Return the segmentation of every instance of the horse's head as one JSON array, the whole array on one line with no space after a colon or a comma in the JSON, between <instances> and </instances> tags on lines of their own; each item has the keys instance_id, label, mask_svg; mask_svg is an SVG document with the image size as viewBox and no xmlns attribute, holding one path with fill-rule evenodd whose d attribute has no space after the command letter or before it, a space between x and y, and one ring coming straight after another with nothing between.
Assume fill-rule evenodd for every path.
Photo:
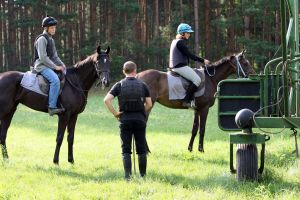
<instances>
[{"instance_id":1,"label":"horse's head","mask_svg":"<svg viewBox=\"0 0 300 200\"><path fill-rule=\"evenodd\" d=\"M104 89L104 87L108 87L110 83L110 60L109 55L110 49L109 45L106 50L101 50L101 46L98 46L97 49L97 60L95 64L95 67L97 74L99 80L96 85L97 86L101 84L102 89Z\"/></svg>"},{"instance_id":2,"label":"horse's head","mask_svg":"<svg viewBox=\"0 0 300 200\"><path fill-rule=\"evenodd\" d=\"M249 61L249 60L246 59L245 54L245 50L241 51L243 52L237 54L237 55L230 56L230 62L233 67L235 72L236 72L238 77L242 76L243 77L248 77L249 74L256 74L256 73L253 68Z\"/></svg>"}]
</instances>

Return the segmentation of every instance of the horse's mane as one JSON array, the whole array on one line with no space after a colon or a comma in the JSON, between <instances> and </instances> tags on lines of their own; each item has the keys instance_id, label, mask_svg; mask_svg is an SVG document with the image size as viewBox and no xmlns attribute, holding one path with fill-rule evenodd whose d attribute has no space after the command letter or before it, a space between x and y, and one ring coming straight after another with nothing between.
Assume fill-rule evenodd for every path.
<instances>
[{"instance_id":1,"label":"horse's mane","mask_svg":"<svg viewBox=\"0 0 300 200\"><path fill-rule=\"evenodd\" d=\"M205 70L205 72L207 75L209 71L210 75L212 73L214 73L215 69L216 69L224 64L229 62L230 60L230 56L226 56L228 57L225 57L215 62L208 65L207 66L207 70Z\"/></svg>"},{"instance_id":2,"label":"horse's mane","mask_svg":"<svg viewBox=\"0 0 300 200\"><path fill-rule=\"evenodd\" d=\"M89 63L92 63L93 60L94 62L96 54L93 54L89 56L83 60L76 63L74 66L67 69L67 73L73 73L75 72L83 66Z\"/></svg>"}]
</instances>

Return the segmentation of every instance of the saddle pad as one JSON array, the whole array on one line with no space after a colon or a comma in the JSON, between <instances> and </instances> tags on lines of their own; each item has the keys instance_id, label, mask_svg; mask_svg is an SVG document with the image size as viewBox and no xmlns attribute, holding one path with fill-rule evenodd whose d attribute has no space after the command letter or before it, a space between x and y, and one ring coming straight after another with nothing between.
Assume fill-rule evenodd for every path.
<instances>
[{"instance_id":1,"label":"saddle pad","mask_svg":"<svg viewBox=\"0 0 300 200\"><path fill-rule=\"evenodd\" d=\"M27 89L35 92L45 96L48 96L48 94L43 93L40 88L39 86L38 77L37 79L37 74L30 72L32 71L27 71L24 75L22 79L20 85L21 83L21 86Z\"/></svg>"},{"instance_id":2,"label":"saddle pad","mask_svg":"<svg viewBox=\"0 0 300 200\"><path fill-rule=\"evenodd\" d=\"M169 100L175 100L182 99L185 97L186 93L186 88L189 86L190 82L180 76L175 76L168 72L167 75L168 84L169 94ZM205 77L204 70L198 69L194 69L196 72L201 78L201 83L197 90L194 94L194 97L199 97L203 95L205 91Z\"/></svg>"}]
</instances>

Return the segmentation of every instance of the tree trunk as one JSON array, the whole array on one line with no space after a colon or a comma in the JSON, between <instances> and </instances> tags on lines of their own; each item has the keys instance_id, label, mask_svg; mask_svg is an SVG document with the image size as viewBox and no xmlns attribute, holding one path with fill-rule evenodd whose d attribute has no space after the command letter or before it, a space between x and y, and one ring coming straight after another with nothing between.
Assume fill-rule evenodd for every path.
<instances>
[{"instance_id":1,"label":"tree trunk","mask_svg":"<svg viewBox=\"0 0 300 200\"><path fill-rule=\"evenodd\" d=\"M195 27L195 31L194 35L195 39L195 53L198 57L199 55L199 37L200 33L199 32L199 23L198 8L199 10L198 5L198 0L194 0L194 11ZM199 68L200 67L200 63L196 62L196 68Z\"/></svg>"},{"instance_id":2,"label":"tree trunk","mask_svg":"<svg viewBox=\"0 0 300 200\"><path fill-rule=\"evenodd\" d=\"M275 38L275 43L276 45L280 45L281 41L280 34L278 33L281 33L280 18L280 11L277 10L275 16L275 31L276 29Z\"/></svg>"},{"instance_id":3,"label":"tree trunk","mask_svg":"<svg viewBox=\"0 0 300 200\"><path fill-rule=\"evenodd\" d=\"M154 14L155 18L154 25L154 38L157 38L159 34L159 14L160 16L159 9L159 1L157 0L155 0L155 10Z\"/></svg>"},{"instance_id":4,"label":"tree trunk","mask_svg":"<svg viewBox=\"0 0 300 200\"><path fill-rule=\"evenodd\" d=\"M231 54L232 53L234 52L235 48L235 37L234 28L231 24L228 28L227 33L228 42L227 45L227 52ZM229 2L228 13L228 18L232 18L233 16L234 4L234 0L230 0Z\"/></svg>"},{"instance_id":5,"label":"tree trunk","mask_svg":"<svg viewBox=\"0 0 300 200\"><path fill-rule=\"evenodd\" d=\"M93 0L88 1L90 2L90 35L91 33L92 37L95 37L96 33L96 24L97 20L96 15L96 2Z\"/></svg>"},{"instance_id":6,"label":"tree trunk","mask_svg":"<svg viewBox=\"0 0 300 200\"><path fill-rule=\"evenodd\" d=\"M244 16L244 35L246 38L250 38L250 16Z\"/></svg>"},{"instance_id":7,"label":"tree trunk","mask_svg":"<svg viewBox=\"0 0 300 200\"><path fill-rule=\"evenodd\" d=\"M4 71L3 53L4 53L3 50L4 45L3 42L3 30L6 30L4 29L3 28L3 17L0 17L0 68L1 66L0 71ZM0 1L0 12L1 14L4 13L3 7L4 1Z\"/></svg>"},{"instance_id":8,"label":"tree trunk","mask_svg":"<svg viewBox=\"0 0 300 200\"><path fill-rule=\"evenodd\" d=\"M210 9L211 11L210 4L210 0L205 0L205 53L206 51L205 55L206 59L211 59L211 33L209 25L210 19Z\"/></svg>"},{"instance_id":9,"label":"tree trunk","mask_svg":"<svg viewBox=\"0 0 300 200\"><path fill-rule=\"evenodd\" d=\"M15 19L16 15L14 14L16 14L13 1L8 1L8 43L7 54L9 69L12 70L16 69L17 62L16 53L16 28L14 24Z\"/></svg>"}]
</instances>

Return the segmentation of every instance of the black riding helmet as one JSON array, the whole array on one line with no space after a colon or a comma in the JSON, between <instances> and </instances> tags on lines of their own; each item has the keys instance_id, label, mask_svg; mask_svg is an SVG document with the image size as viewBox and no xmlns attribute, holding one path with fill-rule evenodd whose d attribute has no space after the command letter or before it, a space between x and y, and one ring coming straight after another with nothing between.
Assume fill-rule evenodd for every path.
<instances>
[{"instance_id":1,"label":"black riding helmet","mask_svg":"<svg viewBox=\"0 0 300 200\"><path fill-rule=\"evenodd\" d=\"M42 27L46 27L53 26L57 25L58 22L57 21L54 17L48 16L44 18L42 22Z\"/></svg>"}]
</instances>

